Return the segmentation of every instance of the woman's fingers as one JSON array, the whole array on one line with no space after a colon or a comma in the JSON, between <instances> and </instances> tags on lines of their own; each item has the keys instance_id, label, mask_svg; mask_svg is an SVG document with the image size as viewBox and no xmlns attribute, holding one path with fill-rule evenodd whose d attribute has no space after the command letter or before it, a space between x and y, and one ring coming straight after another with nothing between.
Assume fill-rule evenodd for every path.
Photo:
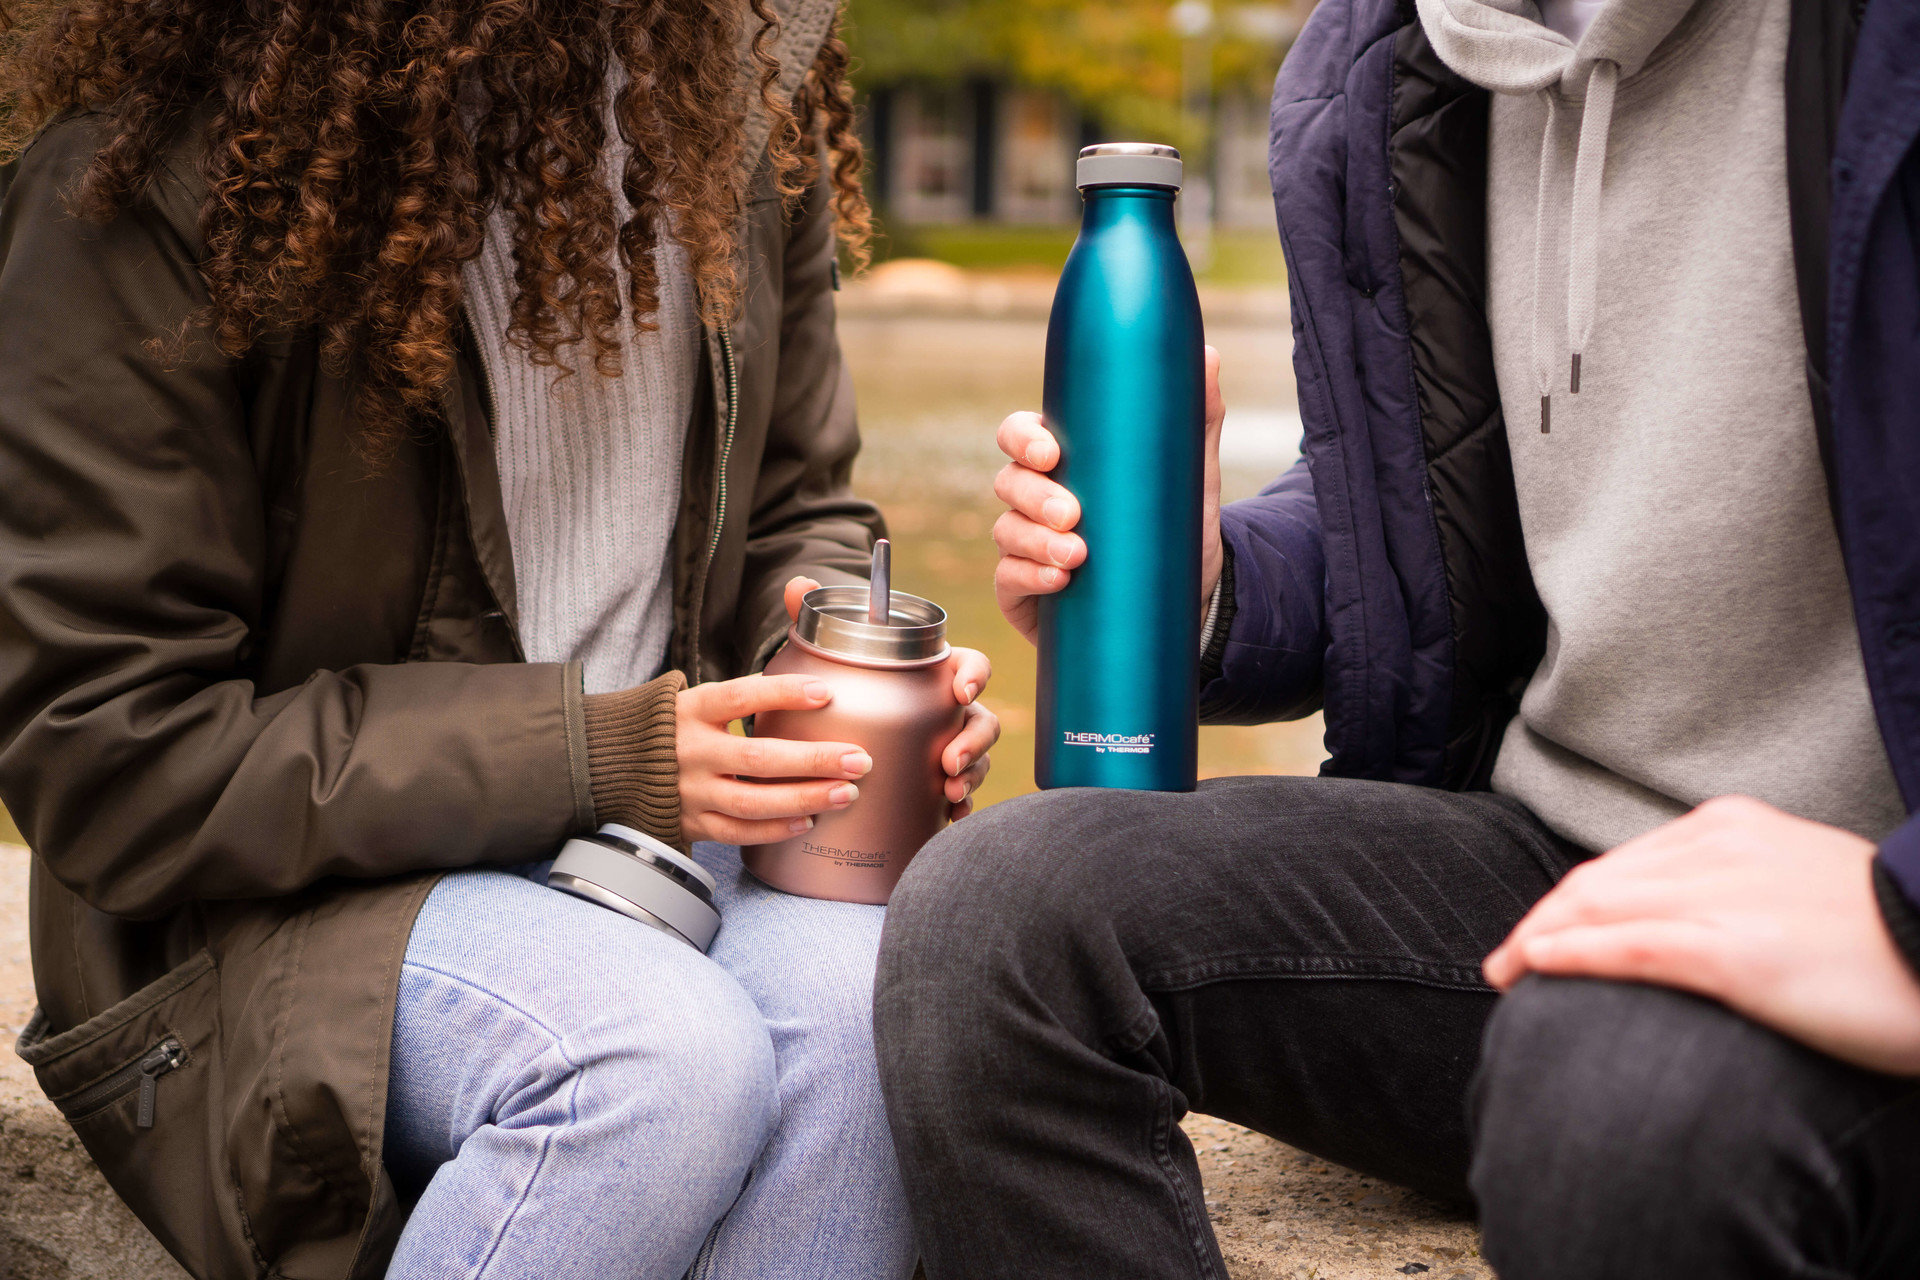
<instances>
[{"instance_id":1,"label":"woman's fingers","mask_svg":"<svg viewBox=\"0 0 1920 1280\"><path fill-rule=\"evenodd\" d=\"M853 780L864 776L872 769L872 757L857 744L841 742L811 742L768 737L747 737L731 734L707 725L703 729L691 728L681 732L677 748L686 778L686 766L725 777L830 779Z\"/></svg>"},{"instance_id":2,"label":"woman's fingers","mask_svg":"<svg viewBox=\"0 0 1920 1280\"><path fill-rule=\"evenodd\" d=\"M731 680L710 682L689 687L678 695L678 708L682 721L690 717L705 723L720 726L769 710L809 710L821 707L831 700L831 688L819 678L799 675L754 675Z\"/></svg>"},{"instance_id":3,"label":"woman's fingers","mask_svg":"<svg viewBox=\"0 0 1920 1280\"><path fill-rule=\"evenodd\" d=\"M747 820L716 812L706 812L684 814L682 822L683 833L690 842L707 840L743 846L780 842L811 829L814 820L805 817L769 820Z\"/></svg>"},{"instance_id":4,"label":"woman's fingers","mask_svg":"<svg viewBox=\"0 0 1920 1280\"><path fill-rule=\"evenodd\" d=\"M982 651L966 648L955 648L952 652L953 672L952 687L957 701L964 705L970 705L985 688L991 676L991 661Z\"/></svg>"},{"instance_id":5,"label":"woman's fingers","mask_svg":"<svg viewBox=\"0 0 1920 1280\"><path fill-rule=\"evenodd\" d=\"M822 585L817 581L804 576L796 576L787 582L784 589L784 604L791 620L797 620L803 599L806 593Z\"/></svg>"},{"instance_id":6,"label":"woman's fingers","mask_svg":"<svg viewBox=\"0 0 1920 1280\"><path fill-rule=\"evenodd\" d=\"M1079 522L1081 510L1077 499L1064 487L1040 473L1019 463L1008 463L996 474L994 492L999 499L1031 520L1062 532L1072 529Z\"/></svg>"},{"instance_id":7,"label":"woman's fingers","mask_svg":"<svg viewBox=\"0 0 1920 1280\"><path fill-rule=\"evenodd\" d=\"M944 794L950 803L957 804L970 798L984 782L991 768L991 756L983 756L972 762L960 775L947 778L944 783Z\"/></svg>"},{"instance_id":8,"label":"woman's fingers","mask_svg":"<svg viewBox=\"0 0 1920 1280\"><path fill-rule=\"evenodd\" d=\"M793 819L847 808L859 798L859 785L850 781L811 780L803 782L764 783L717 777L699 789L693 799L700 809L749 820Z\"/></svg>"},{"instance_id":9,"label":"woman's fingers","mask_svg":"<svg viewBox=\"0 0 1920 1280\"><path fill-rule=\"evenodd\" d=\"M992 536L997 548L1003 556L1014 556L1041 564L1067 569L1076 567L1085 560L1087 547L1084 540L1075 534L1056 530L1035 522L1017 511L1007 511L997 518L992 530Z\"/></svg>"},{"instance_id":10,"label":"woman's fingers","mask_svg":"<svg viewBox=\"0 0 1920 1280\"><path fill-rule=\"evenodd\" d=\"M966 707L966 717L960 730L942 751L942 764L946 773L955 777L962 775L972 763L984 757L998 739L1000 732L999 718L991 711L977 702Z\"/></svg>"},{"instance_id":11,"label":"woman's fingers","mask_svg":"<svg viewBox=\"0 0 1920 1280\"><path fill-rule=\"evenodd\" d=\"M1044 425L1040 415L1029 411L1019 411L1005 418L996 432L996 443L1006 456L1037 471L1049 471L1059 462L1058 443Z\"/></svg>"}]
</instances>

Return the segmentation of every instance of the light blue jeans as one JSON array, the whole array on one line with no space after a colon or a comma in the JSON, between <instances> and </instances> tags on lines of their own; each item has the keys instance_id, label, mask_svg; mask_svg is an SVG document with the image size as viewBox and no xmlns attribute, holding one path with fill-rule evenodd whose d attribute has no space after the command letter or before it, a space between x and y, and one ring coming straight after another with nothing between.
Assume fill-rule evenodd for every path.
<instances>
[{"instance_id":1,"label":"light blue jeans","mask_svg":"<svg viewBox=\"0 0 1920 1280\"><path fill-rule=\"evenodd\" d=\"M735 848L703 843L692 853L716 878L723 923L710 955L598 906L544 887L546 866L447 875L424 903L403 960L390 1073L385 1159L403 1194L419 1194L388 1274L404 1279L678 1280L679 1276L813 1280L905 1280L916 1255L876 1076L870 1025L873 974L884 909L781 895L744 874Z\"/></svg>"}]
</instances>

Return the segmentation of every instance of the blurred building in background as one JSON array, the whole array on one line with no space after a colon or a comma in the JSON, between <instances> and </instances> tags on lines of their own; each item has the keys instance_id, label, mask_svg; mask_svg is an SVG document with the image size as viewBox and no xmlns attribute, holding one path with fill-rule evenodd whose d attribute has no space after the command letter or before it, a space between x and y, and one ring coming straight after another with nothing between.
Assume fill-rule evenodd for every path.
<instances>
[{"instance_id":1,"label":"blurred building in background","mask_svg":"<svg viewBox=\"0 0 1920 1280\"><path fill-rule=\"evenodd\" d=\"M870 188L891 223L905 227L969 223L1062 224L1078 219L1072 181L1074 156L1084 144L1124 138L1176 142L1189 160L1188 213L1223 229L1271 227L1273 214L1267 174L1266 88L1315 0L1236 4L1186 0L1173 5L1116 0L999 5L990 0L852 0L848 39L862 72L860 84L871 163Z\"/></svg>"}]
</instances>

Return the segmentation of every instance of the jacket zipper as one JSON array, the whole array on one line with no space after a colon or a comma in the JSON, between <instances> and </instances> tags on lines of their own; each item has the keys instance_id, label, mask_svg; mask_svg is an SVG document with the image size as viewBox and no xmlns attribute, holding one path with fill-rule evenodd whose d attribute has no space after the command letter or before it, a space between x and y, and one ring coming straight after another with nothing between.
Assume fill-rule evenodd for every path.
<instances>
[{"instance_id":1,"label":"jacket zipper","mask_svg":"<svg viewBox=\"0 0 1920 1280\"><path fill-rule=\"evenodd\" d=\"M703 580L710 571L721 537L728 499L727 470L736 434L738 414L738 376L729 331L721 330L718 334L727 388L727 406L725 426L718 457L718 472L713 524L703 572Z\"/></svg>"},{"instance_id":2,"label":"jacket zipper","mask_svg":"<svg viewBox=\"0 0 1920 1280\"><path fill-rule=\"evenodd\" d=\"M138 1088L139 1094L136 1122L140 1129L154 1128L158 1079L183 1065L186 1059L185 1046L175 1037L169 1036L138 1059L75 1096L61 1101L58 1108L69 1120L76 1120L96 1112Z\"/></svg>"},{"instance_id":3,"label":"jacket zipper","mask_svg":"<svg viewBox=\"0 0 1920 1280\"><path fill-rule=\"evenodd\" d=\"M705 590L720 540L728 502L727 470L737 431L738 415L738 373L729 331L722 329L717 331L727 399L723 431L717 458L717 475L710 536L699 578L692 627L691 649L693 670L688 673L690 682L699 683L701 679L701 663L699 637Z\"/></svg>"}]
</instances>

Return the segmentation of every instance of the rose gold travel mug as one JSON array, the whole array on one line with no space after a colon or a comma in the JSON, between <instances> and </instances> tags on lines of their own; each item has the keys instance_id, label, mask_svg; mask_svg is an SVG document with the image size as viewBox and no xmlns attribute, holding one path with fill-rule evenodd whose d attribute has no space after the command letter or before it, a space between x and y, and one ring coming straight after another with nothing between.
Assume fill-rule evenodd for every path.
<instances>
[{"instance_id":1,"label":"rose gold travel mug","mask_svg":"<svg viewBox=\"0 0 1920 1280\"><path fill-rule=\"evenodd\" d=\"M813 829L781 842L742 848L745 868L772 887L801 896L883 905L916 852L947 822L942 751L962 726L965 713L953 694L950 649L945 638L946 615L939 606L918 597L885 591L884 574L872 596L887 603L878 610L885 622L869 621L870 588L837 586L809 591L786 644L766 666L766 674L800 674L823 679L832 689L832 701L818 710L761 712L755 719L755 736L810 741L844 741L864 747L874 762L870 773L857 781L859 796L847 809L817 815Z\"/></svg>"}]
</instances>

